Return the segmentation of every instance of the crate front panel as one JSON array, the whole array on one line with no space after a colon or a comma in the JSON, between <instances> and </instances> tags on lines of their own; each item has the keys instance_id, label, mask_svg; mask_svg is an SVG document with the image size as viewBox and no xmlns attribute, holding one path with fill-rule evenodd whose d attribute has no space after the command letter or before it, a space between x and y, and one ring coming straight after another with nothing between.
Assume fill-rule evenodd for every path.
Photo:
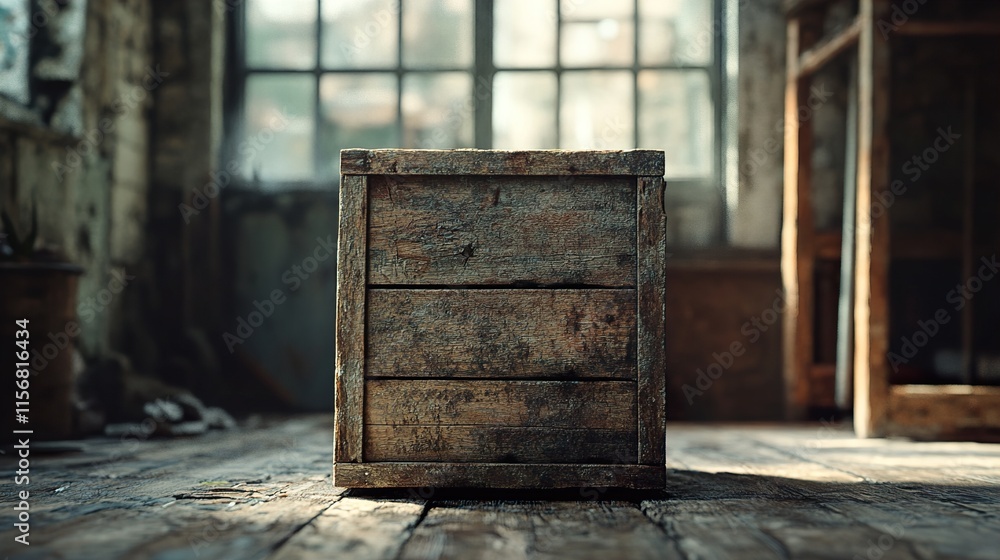
<instances>
[{"instance_id":1,"label":"crate front panel","mask_svg":"<svg viewBox=\"0 0 1000 560\"><path fill-rule=\"evenodd\" d=\"M416 462L629 464L637 461L637 422L636 383L629 381L569 382L543 381L424 380L370 380L365 383L364 462Z\"/></svg>"},{"instance_id":2,"label":"crate front panel","mask_svg":"<svg viewBox=\"0 0 1000 560\"><path fill-rule=\"evenodd\" d=\"M368 284L375 285L509 285L522 283L546 285L586 285L610 287L634 287L636 283L636 181L635 177L419 176L382 176L369 176Z\"/></svg>"},{"instance_id":3,"label":"crate front panel","mask_svg":"<svg viewBox=\"0 0 1000 560\"><path fill-rule=\"evenodd\" d=\"M553 290L517 289L370 289L367 296L366 373L367 377L434 378L469 378L636 379L636 293L635 289Z\"/></svg>"},{"instance_id":4,"label":"crate front panel","mask_svg":"<svg viewBox=\"0 0 1000 560\"><path fill-rule=\"evenodd\" d=\"M342 180L340 258L338 268L338 333L336 483L353 487L422 486L561 487L583 485L645 487L663 485L663 374L662 370L663 210L662 153L529 152L359 151Z\"/></svg>"}]
</instances>

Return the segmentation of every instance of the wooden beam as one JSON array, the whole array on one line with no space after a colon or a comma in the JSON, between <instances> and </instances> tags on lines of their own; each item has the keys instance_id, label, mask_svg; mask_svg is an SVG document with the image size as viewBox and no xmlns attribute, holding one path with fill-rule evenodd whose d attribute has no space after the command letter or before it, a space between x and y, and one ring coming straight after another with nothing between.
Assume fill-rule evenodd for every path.
<instances>
[{"instance_id":1,"label":"wooden beam","mask_svg":"<svg viewBox=\"0 0 1000 560\"><path fill-rule=\"evenodd\" d=\"M798 172L799 156L797 103L798 97L797 66L800 41L801 21L796 17L787 22L785 109L783 213L781 232L781 277L787 307L783 319L782 341L783 373L785 387L786 415L789 419L797 417L801 412L796 405L799 380L796 347L797 317L800 307L797 276L799 262L796 247L798 232L797 216L799 203L798 190Z\"/></svg>"},{"instance_id":2,"label":"wooden beam","mask_svg":"<svg viewBox=\"0 0 1000 560\"><path fill-rule=\"evenodd\" d=\"M796 72L802 45L808 42L809 28L802 18L793 18L788 22L786 64L783 215L781 237L782 259L782 281L788 307L783 317L783 362L785 384L786 412L789 419L803 419L809 402L808 369L812 354L813 275L814 251L813 240L814 236L813 219L810 195L811 122L799 120L800 108L807 105L808 81L798 79Z\"/></svg>"},{"instance_id":3,"label":"wooden beam","mask_svg":"<svg viewBox=\"0 0 1000 560\"><path fill-rule=\"evenodd\" d=\"M917 21L911 20L893 30L892 33L904 36L951 36L974 35L1000 35L1000 23L988 22L951 22Z\"/></svg>"},{"instance_id":4,"label":"wooden beam","mask_svg":"<svg viewBox=\"0 0 1000 560\"><path fill-rule=\"evenodd\" d=\"M857 43L861 30L861 21L859 16L847 27L830 37L826 37L820 41L818 45L803 52L799 57L797 74L800 79L815 72Z\"/></svg>"},{"instance_id":5,"label":"wooden beam","mask_svg":"<svg viewBox=\"0 0 1000 560\"><path fill-rule=\"evenodd\" d=\"M805 12L825 7L836 0L783 0L783 7L787 18L797 17Z\"/></svg>"},{"instance_id":6,"label":"wooden beam","mask_svg":"<svg viewBox=\"0 0 1000 560\"><path fill-rule=\"evenodd\" d=\"M889 420L885 429L887 435L895 435L927 439L981 439L988 436L991 440L1000 439L1000 387L957 385L934 386L924 385L898 385L891 388L888 401Z\"/></svg>"},{"instance_id":7,"label":"wooden beam","mask_svg":"<svg viewBox=\"0 0 1000 560\"><path fill-rule=\"evenodd\" d=\"M888 348L888 280L889 248L888 212L882 212L877 218L872 215L873 199L888 187L889 142L887 132L889 73L889 50L887 42L875 39L877 17L884 17L888 7L886 0L861 0L860 15L862 27L859 39L858 88L858 132L855 293L854 317L855 327L855 384L854 417L855 430L859 437L871 437L883 434L886 420L889 385L886 355Z\"/></svg>"}]
</instances>

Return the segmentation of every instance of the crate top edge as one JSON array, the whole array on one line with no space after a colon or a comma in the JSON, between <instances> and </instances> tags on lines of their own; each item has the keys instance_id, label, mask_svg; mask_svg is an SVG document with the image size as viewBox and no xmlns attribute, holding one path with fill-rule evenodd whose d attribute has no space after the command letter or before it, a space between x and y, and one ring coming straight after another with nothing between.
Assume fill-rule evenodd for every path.
<instances>
[{"instance_id":1,"label":"crate top edge","mask_svg":"<svg viewBox=\"0 0 1000 560\"><path fill-rule=\"evenodd\" d=\"M593 175L663 177L665 155L662 150L530 150L516 151L469 149L444 150L407 149L343 149L341 153L341 174L346 175Z\"/></svg>"}]
</instances>

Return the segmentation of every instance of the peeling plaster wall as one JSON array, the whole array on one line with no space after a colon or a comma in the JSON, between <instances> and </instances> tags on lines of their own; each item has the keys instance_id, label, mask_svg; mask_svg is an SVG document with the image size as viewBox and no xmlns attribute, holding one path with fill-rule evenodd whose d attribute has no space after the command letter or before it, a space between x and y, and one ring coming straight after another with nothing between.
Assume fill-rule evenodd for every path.
<instances>
[{"instance_id":1,"label":"peeling plaster wall","mask_svg":"<svg viewBox=\"0 0 1000 560\"><path fill-rule=\"evenodd\" d=\"M82 333L77 346L91 357L127 345L126 333L143 332L142 319L128 316L129 303L142 295L148 269L144 256L148 185L149 122L147 114L155 84L148 78L151 65L151 3L147 0L91 0L67 4L60 12L35 17L34 22L45 22L36 28L31 46L31 101L27 106L0 98L0 205L12 209L23 230L28 228L32 204L37 204L41 241L59 249L72 261L86 268L79 287L79 303L94 302L96 312L81 317ZM116 273L137 277L106 305L109 284ZM33 14L52 7L35 1Z\"/></svg>"},{"instance_id":2,"label":"peeling plaster wall","mask_svg":"<svg viewBox=\"0 0 1000 560\"><path fill-rule=\"evenodd\" d=\"M785 46L786 26L781 0L747 0L740 3L739 21L738 134L739 173L738 206L730 226L730 243L736 247L762 249L778 249L781 222L783 171L783 106L785 75Z\"/></svg>"}]
</instances>

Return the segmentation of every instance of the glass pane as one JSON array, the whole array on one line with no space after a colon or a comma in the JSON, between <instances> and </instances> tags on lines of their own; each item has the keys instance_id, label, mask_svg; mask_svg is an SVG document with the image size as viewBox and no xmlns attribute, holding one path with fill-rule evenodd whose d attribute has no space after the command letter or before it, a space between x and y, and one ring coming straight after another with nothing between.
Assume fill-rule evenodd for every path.
<instances>
[{"instance_id":1,"label":"glass pane","mask_svg":"<svg viewBox=\"0 0 1000 560\"><path fill-rule=\"evenodd\" d=\"M325 178L339 176L340 150L346 148L377 148L398 147L397 108L397 77L393 74L328 74L321 77L320 88L321 126L319 139L322 158L320 175Z\"/></svg>"},{"instance_id":2,"label":"glass pane","mask_svg":"<svg viewBox=\"0 0 1000 560\"><path fill-rule=\"evenodd\" d=\"M473 19L472 0L406 0L403 12L403 61L405 66L411 68L467 67L473 64Z\"/></svg>"},{"instance_id":3,"label":"glass pane","mask_svg":"<svg viewBox=\"0 0 1000 560\"><path fill-rule=\"evenodd\" d=\"M246 86L245 125L245 137L237 147L235 151L241 162L245 176L267 181L304 180L313 178L313 150L315 78L311 75L288 74L249 75Z\"/></svg>"},{"instance_id":4,"label":"glass pane","mask_svg":"<svg viewBox=\"0 0 1000 560\"><path fill-rule=\"evenodd\" d=\"M629 149L634 147L633 74L627 71L564 72L562 79L562 95L560 110L560 147L566 149Z\"/></svg>"},{"instance_id":5,"label":"glass pane","mask_svg":"<svg viewBox=\"0 0 1000 560\"><path fill-rule=\"evenodd\" d=\"M472 88L472 75L460 72L445 73L413 73L404 75L402 104L403 118L403 145L408 148L435 148L439 149L473 147L474 103L471 98Z\"/></svg>"},{"instance_id":6,"label":"glass pane","mask_svg":"<svg viewBox=\"0 0 1000 560\"><path fill-rule=\"evenodd\" d=\"M494 78L493 91L493 148L498 149L552 149L558 147L556 131L556 114L557 80L554 73L546 72L498 72Z\"/></svg>"},{"instance_id":7,"label":"glass pane","mask_svg":"<svg viewBox=\"0 0 1000 560\"><path fill-rule=\"evenodd\" d=\"M645 65L656 64L708 64L712 63L714 44L718 34L722 30L720 22L712 22L712 2L707 1L673 0L640 0L640 62Z\"/></svg>"},{"instance_id":8,"label":"glass pane","mask_svg":"<svg viewBox=\"0 0 1000 560\"><path fill-rule=\"evenodd\" d=\"M592 21L606 18L621 19L632 19L634 3L630 0L560 0L560 15L564 21Z\"/></svg>"},{"instance_id":9,"label":"glass pane","mask_svg":"<svg viewBox=\"0 0 1000 560\"><path fill-rule=\"evenodd\" d=\"M713 169L713 139L715 126L710 86L707 73L702 71L650 71L641 71L638 76L639 100L639 148L666 150L666 176L671 177L710 177Z\"/></svg>"},{"instance_id":10,"label":"glass pane","mask_svg":"<svg viewBox=\"0 0 1000 560\"><path fill-rule=\"evenodd\" d=\"M397 64L398 40L399 2L394 0L325 0L322 4L323 36L322 63L326 68L382 68L393 67Z\"/></svg>"},{"instance_id":11,"label":"glass pane","mask_svg":"<svg viewBox=\"0 0 1000 560\"><path fill-rule=\"evenodd\" d=\"M634 59L634 23L630 20L603 19L596 22L563 23L561 46L562 65L569 67L617 65L622 66L631 66Z\"/></svg>"},{"instance_id":12,"label":"glass pane","mask_svg":"<svg viewBox=\"0 0 1000 560\"><path fill-rule=\"evenodd\" d=\"M315 67L317 4L316 0L249 0L247 4L246 25L246 60L249 67L268 67L301 69Z\"/></svg>"},{"instance_id":13,"label":"glass pane","mask_svg":"<svg viewBox=\"0 0 1000 560\"><path fill-rule=\"evenodd\" d=\"M555 65L556 39L556 27L555 0L495 0L494 9L495 36L494 41L494 62L497 67L550 67Z\"/></svg>"}]
</instances>

